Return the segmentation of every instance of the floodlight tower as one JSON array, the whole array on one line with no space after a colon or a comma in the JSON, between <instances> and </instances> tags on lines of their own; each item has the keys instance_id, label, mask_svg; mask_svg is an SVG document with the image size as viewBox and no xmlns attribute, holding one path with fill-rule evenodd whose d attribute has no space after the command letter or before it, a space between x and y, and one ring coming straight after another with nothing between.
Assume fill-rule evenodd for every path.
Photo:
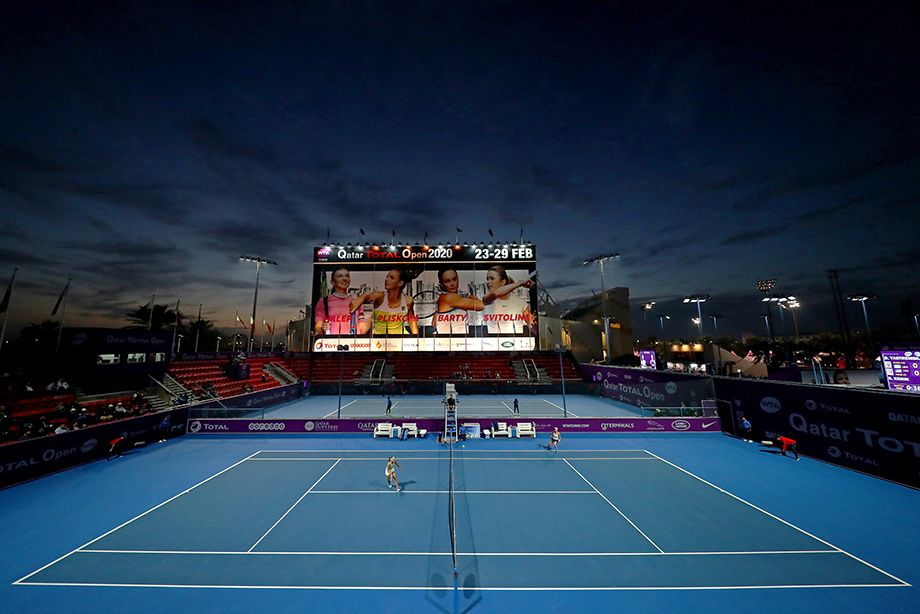
<instances>
[{"instance_id":1,"label":"floodlight tower","mask_svg":"<svg viewBox=\"0 0 920 614\"><path fill-rule=\"evenodd\" d=\"M594 262L598 262L599 266L601 282L601 302L603 317L604 332L605 352L605 362L610 359L609 322L607 313L605 297L604 270L604 262L610 259L619 258L620 253L609 253L584 260L583 266Z\"/></svg>"},{"instance_id":2,"label":"floodlight tower","mask_svg":"<svg viewBox=\"0 0 920 614\"><path fill-rule=\"evenodd\" d=\"M873 344L872 340L870 324L866 305L867 301L873 300L878 298L877 295L871 294L860 294L856 295L851 295L847 297L848 301L861 303L866 327L868 349L870 354L874 354ZM870 356L870 360L875 357L874 356Z\"/></svg>"},{"instance_id":3,"label":"floodlight tower","mask_svg":"<svg viewBox=\"0 0 920 614\"><path fill-rule=\"evenodd\" d=\"M250 352L255 329L256 314L260 272L262 267L267 264L277 266L278 262L256 256L250 256L240 255L240 261L255 262L257 266L257 272L256 276L254 297L250 328L247 341L246 351Z\"/></svg>"},{"instance_id":4,"label":"floodlight tower","mask_svg":"<svg viewBox=\"0 0 920 614\"><path fill-rule=\"evenodd\" d=\"M705 302L711 299L711 296L706 294L699 294L697 295L691 295L684 298L682 303L696 303L698 314L698 320L696 323L698 327L700 340L702 340L703 336L702 318L701 309L701 303Z\"/></svg>"}]
</instances>

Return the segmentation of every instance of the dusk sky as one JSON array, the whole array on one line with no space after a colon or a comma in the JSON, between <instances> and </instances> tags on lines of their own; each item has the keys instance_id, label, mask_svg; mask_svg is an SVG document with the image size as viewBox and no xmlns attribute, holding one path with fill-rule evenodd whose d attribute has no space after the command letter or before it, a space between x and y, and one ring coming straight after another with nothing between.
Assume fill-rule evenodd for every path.
<instances>
[{"instance_id":1,"label":"dusk sky","mask_svg":"<svg viewBox=\"0 0 920 614\"><path fill-rule=\"evenodd\" d=\"M869 307L873 322L908 326L920 307L920 92L917 15L869 4L810 9L808 4L702 8L691 2L647 10L595 3L337 2L316 3L25 3L5 6L0 41L0 293L19 266L7 335L47 318L68 277L74 277L65 324L125 326L124 314L149 301L181 303L189 317L204 303L204 316L226 329L251 308L255 266L237 259L245 253L278 261L261 275L259 318L288 322L310 296L312 246L333 241L383 240L395 229L398 241L453 240L458 225L464 241L517 240L520 228L538 247L540 280L557 301L574 301L600 289L598 270L580 265L589 256L618 250L623 257L607 268L606 285L629 287L640 332L639 303L652 299L675 320L668 333L691 336L690 309L679 301L686 294L711 293L703 313L721 313L720 333L764 332L757 279L778 278L776 291L801 297L801 332L836 329L826 269L839 269L843 292L878 294ZM851 327L862 327L862 314L849 304Z\"/></svg>"}]
</instances>

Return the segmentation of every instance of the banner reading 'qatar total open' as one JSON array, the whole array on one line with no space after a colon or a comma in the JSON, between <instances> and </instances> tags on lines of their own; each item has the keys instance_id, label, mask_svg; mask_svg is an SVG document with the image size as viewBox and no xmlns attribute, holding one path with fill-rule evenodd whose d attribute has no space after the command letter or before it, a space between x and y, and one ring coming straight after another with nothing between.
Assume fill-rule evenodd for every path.
<instances>
[{"instance_id":1,"label":"banner reading 'qatar total open'","mask_svg":"<svg viewBox=\"0 0 920 614\"><path fill-rule=\"evenodd\" d=\"M314 249L314 263L312 319L315 351L335 351L346 344L350 351L522 351L537 348L536 251L534 245L493 246L372 246L320 247Z\"/></svg>"}]
</instances>

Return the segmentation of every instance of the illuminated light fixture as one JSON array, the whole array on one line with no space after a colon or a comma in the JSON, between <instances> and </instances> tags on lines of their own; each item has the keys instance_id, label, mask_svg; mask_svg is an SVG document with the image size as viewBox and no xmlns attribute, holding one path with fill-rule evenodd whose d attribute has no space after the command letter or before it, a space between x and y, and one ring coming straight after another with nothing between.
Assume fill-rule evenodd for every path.
<instances>
[{"instance_id":1,"label":"illuminated light fixture","mask_svg":"<svg viewBox=\"0 0 920 614\"><path fill-rule=\"evenodd\" d=\"M430 246L426 243L423 247L424 250L429 250L430 248Z\"/></svg>"},{"instance_id":2,"label":"illuminated light fixture","mask_svg":"<svg viewBox=\"0 0 920 614\"><path fill-rule=\"evenodd\" d=\"M647 311L651 310L656 303L655 301L649 301L649 302L642 304L640 308L641 308L642 311Z\"/></svg>"},{"instance_id":3,"label":"illuminated light fixture","mask_svg":"<svg viewBox=\"0 0 920 614\"><path fill-rule=\"evenodd\" d=\"M762 300L762 302L781 303L794 302L797 298L794 296L782 296L774 295L772 296L765 296Z\"/></svg>"},{"instance_id":4,"label":"illuminated light fixture","mask_svg":"<svg viewBox=\"0 0 920 614\"><path fill-rule=\"evenodd\" d=\"M455 245L454 248L456 250L460 250L461 248L461 246L459 245Z\"/></svg>"},{"instance_id":5,"label":"illuminated light fixture","mask_svg":"<svg viewBox=\"0 0 920 614\"><path fill-rule=\"evenodd\" d=\"M772 290L776 285L777 279L765 279L763 280L758 280L755 284L758 291L763 292L768 292Z\"/></svg>"},{"instance_id":6,"label":"illuminated light fixture","mask_svg":"<svg viewBox=\"0 0 920 614\"><path fill-rule=\"evenodd\" d=\"M703 338L703 331L701 307L701 303L710 300L711 296L706 294L689 295L683 299L683 303L696 303L697 307L697 318L694 320L698 328L700 338Z\"/></svg>"}]
</instances>

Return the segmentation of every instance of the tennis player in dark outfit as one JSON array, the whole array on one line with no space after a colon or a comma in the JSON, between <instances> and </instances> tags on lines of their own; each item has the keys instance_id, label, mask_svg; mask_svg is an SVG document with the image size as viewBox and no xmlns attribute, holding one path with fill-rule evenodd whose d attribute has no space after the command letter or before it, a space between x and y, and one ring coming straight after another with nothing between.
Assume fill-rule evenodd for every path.
<instances>
[{"instance_id":1,"label":"tennis player in dark outfit","mask_svg":"<svg viewBox=\"0 0 920 614\"><path fill-rule=\"evenodd\" d=\"M746 417L747 416L742 415L741 420L741 433L742 437L745 441L750 443L751 441L752 426L750 422Z\"/></svg>"}]
</instances>

